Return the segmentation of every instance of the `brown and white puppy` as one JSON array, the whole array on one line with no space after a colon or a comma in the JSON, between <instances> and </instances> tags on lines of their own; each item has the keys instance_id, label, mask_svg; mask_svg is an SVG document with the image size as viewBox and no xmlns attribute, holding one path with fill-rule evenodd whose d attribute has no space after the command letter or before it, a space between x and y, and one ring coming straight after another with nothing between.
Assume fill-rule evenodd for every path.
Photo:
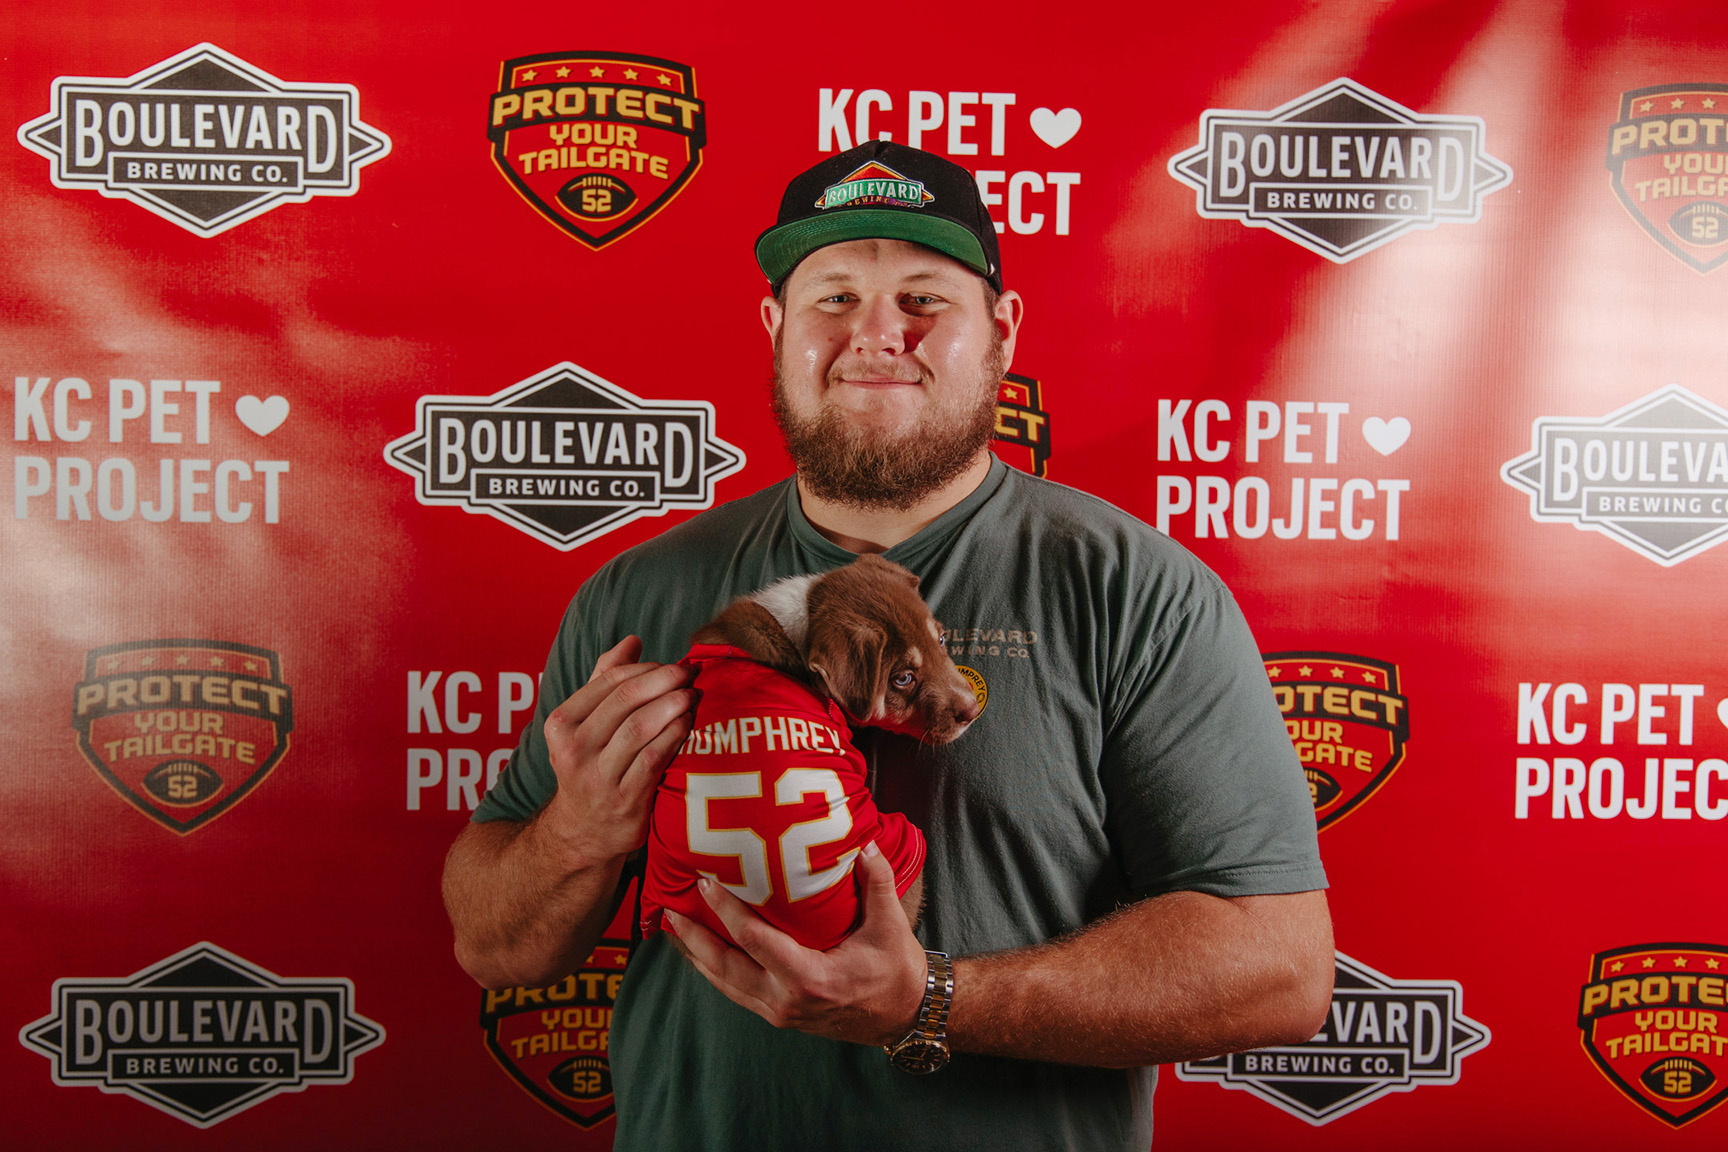
<instances>
[{"instance_id":1,"label":"brown and white puppy","mask_svg":"<svg viewBox=\"0 0 1728 1152\"><path fill-rule=\"evenodd\" d=\"M907 569L873 554L864 554L851 564L824 574L791 577L733 602L692 637L694 642L733 645L762 663L800 679L835 700L856 723L902 733L930 743L947 743L961 736L980 712L973 690L948 657L942 628L917 592L919 579Z\"/></svg>"}]
</instances>

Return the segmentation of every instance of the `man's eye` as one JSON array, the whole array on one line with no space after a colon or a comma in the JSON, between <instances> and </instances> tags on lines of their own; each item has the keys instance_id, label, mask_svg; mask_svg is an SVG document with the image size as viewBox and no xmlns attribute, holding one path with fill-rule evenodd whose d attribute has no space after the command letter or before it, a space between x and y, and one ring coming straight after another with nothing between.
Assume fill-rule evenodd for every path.
<instances>
[{"instance_id":1,"label":"man's eye","mask_svg":"<svg viewBox=\"0 0 1728 1152\"><path fill-rule=\"evenodd\" d=\"M910 670L897 673L891 679L892 686L903 691L912 687L916 682L916 675Z\"/></svg>"}]
</instances>

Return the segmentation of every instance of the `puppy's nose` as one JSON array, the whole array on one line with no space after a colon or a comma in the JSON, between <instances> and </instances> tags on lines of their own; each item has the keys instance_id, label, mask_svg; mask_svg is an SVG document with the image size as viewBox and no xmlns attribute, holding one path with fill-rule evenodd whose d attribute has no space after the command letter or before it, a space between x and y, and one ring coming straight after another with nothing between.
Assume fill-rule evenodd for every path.
<instances>
[{"instance_id":1,"label":"puppy's nose","mask_svg":"<svg viewBox=\"0 0 1728 1152\"><path fill-rule=\"evenodd\" d=\"M969 724L979 716L982 710L973 694L969 690L961 699L956 715L958 722L965 724Z\"/></svg>"}]
</instances>

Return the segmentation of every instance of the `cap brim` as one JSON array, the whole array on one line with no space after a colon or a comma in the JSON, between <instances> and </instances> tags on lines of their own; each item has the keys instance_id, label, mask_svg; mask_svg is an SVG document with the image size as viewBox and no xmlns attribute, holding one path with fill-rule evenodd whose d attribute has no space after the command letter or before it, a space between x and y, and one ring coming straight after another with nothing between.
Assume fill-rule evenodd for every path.
<instances>
[{"instance_id":1,"label":"cap brim","mask_svg":"<svg viewBox=\"0 0 1728 1152\"><path fill-rule=\"evenodd\" d=\"M758 264L772 284L778 285L802 259L820 247L852 240L877 238L898 239L924 245L955 259L987 279L994 275L978 238L962 224L944 217L902 210L861 208L801 219L769 229L756 241L755 252Z\"/></svg>"}]
</instances>

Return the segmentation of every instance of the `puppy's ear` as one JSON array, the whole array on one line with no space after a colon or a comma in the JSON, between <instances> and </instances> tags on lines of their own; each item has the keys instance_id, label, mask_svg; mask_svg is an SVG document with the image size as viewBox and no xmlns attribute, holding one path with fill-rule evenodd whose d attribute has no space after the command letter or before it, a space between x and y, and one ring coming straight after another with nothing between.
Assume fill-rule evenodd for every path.
<instances>
[{"instance_id":1,"label":"puppy's ear","mask_svg":"<svg viewBox=\"0 0 1728 1152\"><path fill-rule=\"evenodd\" d=\"M739 648L761 663L783 670L801 672L804 664L797 650L773 615L761 604L748 598L740 598L729 605L713 620L696 631L692 638L692 643L726 644Z\"/></svg>"},{"instance_id":2,"label":"puppy's ear","mask_svg":"<svg viewBox=\"0 0 1728 1152\"><path fill-rule=\"evenodd\" d=\"M879 715L885 710L886 678L883 667L883 655L888 637L878 625L855 618L820 628L812 621L808 665L834 698L852 718L862 722Z\"/></svg>"}]
</instances>

